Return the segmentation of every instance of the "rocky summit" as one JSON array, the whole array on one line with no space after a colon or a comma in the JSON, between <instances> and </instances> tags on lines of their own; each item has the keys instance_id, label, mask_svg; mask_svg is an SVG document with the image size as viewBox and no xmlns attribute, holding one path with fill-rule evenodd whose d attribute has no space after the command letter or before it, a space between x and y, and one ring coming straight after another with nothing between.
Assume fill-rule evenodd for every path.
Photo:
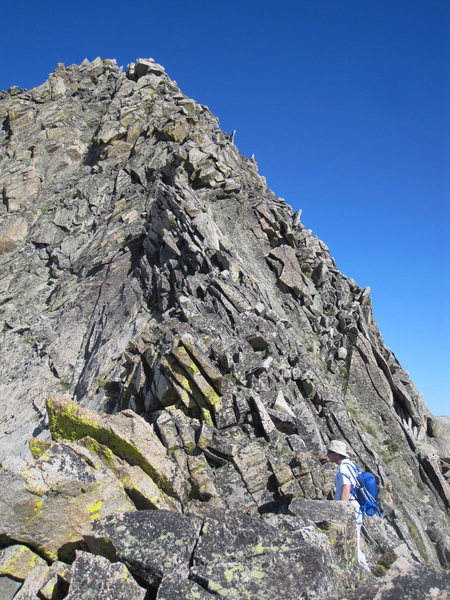
<instances>
[{"instance_id":1,"label":"rocky summit","mask_svg":"<svg viewBox=\"0 0 450 600\"><path fill-rule=\"evenodd\" d=\"M0 256L1 396L0 599L207 600L216 597L232 600L448 599L450 468L449 421L432 416L396 356L385 346L372 314L370 292L339 271L326 245L306 229L288 204L269 190L253 158L242 156L207 107L186 97L153 59L139 59L124 71L112 60L97 60L67 67L60 64L43 85L31 90L12 88L0 94ZM353 510L347 503L332 501L335 471L325 456L330 439L345 440L354 460L378 478L385 517L365 517L361 542L372 572L362 571L356 560L356 531Z\"/></svg>"}]
</instances>

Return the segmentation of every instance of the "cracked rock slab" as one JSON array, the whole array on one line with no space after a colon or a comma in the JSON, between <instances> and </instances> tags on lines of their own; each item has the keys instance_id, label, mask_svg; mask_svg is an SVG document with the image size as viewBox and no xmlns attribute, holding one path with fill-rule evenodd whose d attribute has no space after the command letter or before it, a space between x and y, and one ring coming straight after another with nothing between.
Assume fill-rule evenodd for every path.
<instances>
[{"instance_id":1,"label":"cracked rock slab","mask_svg":"<svg viewBox=\"0 0 450 600\"><path fill-rule=\"evenodd\" d=\"M265 600L269 598L294 598L317 599L327 597L335 588L336 582L333 575L332 566L333 561L328 542L318 535L307 542L295 532L280 531L265 524L238 511L223 511L219 509L210 509L209 513L212 517L206 517L200 540L195 549L191 577L211 593L234 600Z\"/></svg>"},{"instance_id":2,"label":"cracked rock slab","mask_svg":"<svg viewBox=\"0 0 450 600\"><path fill-rule=\"evenodd\" d=\"M27 546L15 544L0 551L0 576L7 576L19 580L25 580L37 564L38 565L46 565L45 561L38 555L28 548Z\"/></svg>"},{"instance_id":3,"label":"cracked rock slab","mask_svg":"<svg viewBox=\"0 0 450 600\"><path fill-rule=\"evenodd\" d=\"M78 528L85 523L110 514L134 509L121 484L110 471L103 472L94 468L85 449L79 454L68 444L52 444L46 457L42 457L19 474L11 471L0 472L0 484L3 490L0 500L0 542L14 541L29 545L49 560L53 561L60 557L70 556L74 548L81 540Z\"/></svg>"},{"instance_id":4,"label":"cracked rock slab","mask_svg":"<svg viewBox=\"0 0 450 600\"><path fill-rule=\"evenodd\" d=\"M165 574L175 572L181 577L187 577L192 553L199 536L202 522L198 519L167 511L141 511L116 515L93 522L91 526L83 532L83 537L90 551L106 556L112 560L119 560L125 563L131 571L152 586L156 586Z\"/></svg>"},{"instance_id":5,"label":"cracked rock slab","mask_svg":"<svg viewBox=\"0 0 450 600\"><path fill-rule=\"evenodd\" d=\"M101 556L95 556L86 552L78 551L72 569L72 577L68 595L65 600L118 600L144 600L147 591L139 586L133 578L125 565L119 562L113 563Z\"/></svg>"},{"instance_id":6,"label":"cracked rock slab","mask_svg":"<svg viewBox=\"0 0 450 600\"><path fill-rule=\"evenodd\" d=\"M133 465L140 466L165 492L178 498L185 497L185 486L182 475L174 461L170 457L155 432L153 427L130 409L114 415L102 415L93 410L87 409L73 403L66 399L55 396L47 400L47 409L49 417L50 429L55 439L62 439L75 440L88 436L107 446L118 456Z\"/></svg>"}]
</instances>

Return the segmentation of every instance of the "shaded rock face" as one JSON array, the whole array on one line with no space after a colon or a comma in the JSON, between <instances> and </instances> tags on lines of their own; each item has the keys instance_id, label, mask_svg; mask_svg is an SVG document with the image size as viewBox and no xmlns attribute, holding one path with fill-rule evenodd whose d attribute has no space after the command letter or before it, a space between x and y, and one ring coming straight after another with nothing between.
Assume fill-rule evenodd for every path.
<instances>
[{"instance_id":1,"label":"shaded rock face","mask_svg":"<svg viewBox=\"0 0 450 600\"><path fill-rule=\"evenodd\" d=\"M340 273L325 244L304 227L288 205L269 190L254 161L241 155L206 107L184 96L158 63L142 58L123 72L114 61L97 59L78 66L59 66L43 85L30 91L13 88L0 94L0 269L1 381L0 480L7 491L0 503L0 543L8 549L23 544L47 561L16 579L9 571L0 576L0 588L13 597L19 581L24 595L81 597L84 577L101 570L111 585L92 589L105 597L148 593L153 598L266 598L268 590L287 598L332 597L335 590L361 599L398 585L404 591L423 572L437 590L445 590L445 579L435 571L450 561L450 539L446 514L450 501L448 423L433 417L393 353L385 347L371 312L370 292ZM325 445L332 439L345 439L355 460L378 476L387 517L366 519L363 543L369 562L382 577L363 582L354 561L355 535L351 513L331 499L335 470L325 461ZM56 559L71 563L63 574ZM124 566L112 567L103 561L120 561Z\"/></svg>"},{"instance_id":2,"label":"shaded rock face","mask_svg":"<svg viewBox=\"0 0 450 600\"><path fill-rule=\"evenodd\" d=\"M204 509L202 518L177 515L163 511L139 511L97 521L84 536L90 551L108 554L112 560L120 560L141 577L152 587L158 587L158 597L164 598L164 588L171 586L173 594L180 594L183 589L201 589L205 597L219 596L239 599L271 597L277 595L284 598L322 598L328 596L343 584L336 577L333 550L326 535L311 532L309 539L301 532L280 527L276 529L238 511L226 511L222 509ZM355 566L348 571L357 577ZM196 597L193 590L188 597ZM161 591L160 582L165 582Z\"/></svg>"}]
</instances>

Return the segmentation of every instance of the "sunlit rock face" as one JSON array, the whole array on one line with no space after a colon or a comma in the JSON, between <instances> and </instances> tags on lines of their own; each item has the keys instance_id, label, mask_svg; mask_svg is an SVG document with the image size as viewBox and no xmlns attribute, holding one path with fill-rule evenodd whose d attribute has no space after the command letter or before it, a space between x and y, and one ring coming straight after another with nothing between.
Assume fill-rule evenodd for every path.
<instances>
[{"instance_id":1,"label":"sunlit rock face","mask_svg":"<svg viewBox=\"0 0 450 600\"><path fill-rule=\"evenodd\" d=\"M372 314L369 290L340 273L326 245L301 224L298 213L269 190L253 158L244 158L207 108L186 97L153 59L139 59L124 72L113 60L97 60L77 66L60 65L44 84L30 91L13 88L0 94L0 265L1 385L0 476L9 492L0 500L0 589L7 599L17 592L45 597L81 597L85 584L106 598L134 596L167 599L224 597L258 599L279 593L282 598L323 598L344 593L355 599L394 588L407 599L405 588L420 580L441 591L448 585L439 570L449 562L450 548L448 521L450 465L448 423L432 416L393 353L385 347ZM335 470L324 458L329 439L345 439L355 460L378 476L387 517L366 519L363 545L373 570L381 579L366 578L355 564L355 532L349 507L331 501ZM18 576L8 566L11 555L21 557L22 548L35 554Z\"/></svg>"}]
</instances>

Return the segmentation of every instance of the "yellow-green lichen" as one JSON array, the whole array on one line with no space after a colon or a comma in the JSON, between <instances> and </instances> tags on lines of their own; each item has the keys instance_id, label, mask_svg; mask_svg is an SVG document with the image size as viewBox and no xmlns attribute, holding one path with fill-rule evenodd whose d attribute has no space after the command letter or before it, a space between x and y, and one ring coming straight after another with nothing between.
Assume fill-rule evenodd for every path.
<instances>
[{"instance_id":1,"label":"yellow-green lichen","mask_svg":"<svg viewBox=\"0 0 450 600\"><path fill-rule=\"evenodd\" d=\"M82 438L89 437L106 446L116 455L133 465L138 465L153 479L158 486L165 490L172 490L168 478L160 474L144 457L138 447L129 440L122 438L110 428L94 422L90 420L86 410L76 404L68 403L63 406L57 406L52 398L47 398L47 405L50 429L54 439L78 440Z\"/></svg>"},{"instance_id":2,"label":"yellow-green lichen","mask_svg":"<svg viewBox=\"0 0 450 600\"><path fill-rule=\"evenodd\" d=\"M32 455L35 460L37 460L44 455L51 445L51 442L46 440L42 440L35 438L29 439L29 447Z\"/></svg>"},{"instance_id":3,"label":"yellow-green lichen","mask_svg":"<svg viewBox=\"0 0 450 600\"><path fill-rule=\"evenodd\" d=\"M37 548L39 549L39 550L45 558L47 560L52 563L57 561L58 559L58 554L52 551L45 547L41 546Z\"/></svg>"},{"instance_id":4,"label":"yellow-green lichen","mask_svg":"<svg viewBox=\"0 0 450 600\"><path fill-rule=\"evenodd\" d=\"M101 517L101 513L100 512L104 502L100 500L99 501L92 503L87 506L87 511L89 512L90 516L90 520L95 520Z\"/></svg>"},{"instance_id":5,"label":"yellow-green lichen","mask_svg":"<svg viewBox=\"0 0 450 600\"><path fill-rule=\"evenodd\" d=\"M270 546L264 546L260 541L253 549L255 557L257 555L263 554L267 552L279 552L281 547L272 545Z\"/></svg>"},{"instance_id":6,"label":"yellow-green lichen","mask_svg":"<svg viewBox=\"0 0 450 600\"><path fill-rule=\"evenodd\" d=\"M99 444L96 440L91 437L86 437L81 440L86 448L93 453L98 455L100 458L104 458L111 467L116 468L117 466L117 458L111 450L110 448L102 444Z\"/></svg>"},{"instance_id":7,"label":"yellow-green lichen","mask_svg":"<svg viewBox=\"0 0 450 600\"><path fill-rule=\"evenodd\" d=\"M254 571L253 573L253 577L256 579L261 579L265 577L267 575L261 571Z\"/></svg>"},{"instance_id":8,"label":"yellow-green lichen","mask_svg":"<svg viewBox=\"0 0 450 600\"><path fill-rule=\"evenodd\" d=\"M55 407L55 401L51 398L47 398L47 409L49 420L49 427L53 438L56 440L64 439L74 441L89 436L98 439L95 434L99 434L100 427L96 424L89 420L86 414L82 415L80 407L75 404L69 403L63 409Z\"/></svg>"},{"instance_id":9,"label":"yellow-green lichen","mask_svg":"<svg viewBox=\"0 0 450 600\"><path fill-rule=\"evenodd\" d=\"M88 512L92 514L93 513L98 512L102 507L104 503L102 500L98 500L100 501L91 504L87 506L87 508Z\"/></svg>"},{"instance_id":10,"label":"yellow-green lichen","mask_svg":"<svg viewBox=\"0 0 450 600\"><path fill-rule=\"evenodd\" d=\"M197 466L192 469L191 470L191 474L194 474L199 472L207 468L207 465L204 463L201 464Z\"/></svg>"},{"instance_id":11,"label":"yellow-green lichen","mask_svg":"<svg viewBox=\"0 0 450 600\"><path fill-rule=\"evenodd\" d=\"M239 564L224 571L224 575L227 582L229 585L235 578L239 579L240 578L242 573L245 569L246 568Z\"/></svg>"},{"instance_id":12,"label":"yellow-green lichen","mask_svg":"<svg viewBox=\"0 0 450 600\"><path fill-rule=\"evenodd\" d=\"M228 590L224 589L220 584L210 580L208 582L208 591L215 592L221 596L225 597L228 596Z\"/></svg>"},{"instance_id":13,"label":"yellow-green lichen","mask_svg":"<svg viewBox=\"0 0 450 600\"><path fill-rule=\"evenodd\" d=\"M27 479L30 475L31 474L31 470L29 469L25 469L25 470L20 473L22 474L20 474L23 479L27 480Z\"/></svg>"},{"instance_id":14,"label":"yellow-green lichen","mask_svg":"<svg viewBox=\"0 0 450 600\"><path fill-rule=\"evenodd\" d=\"M12 557L0 566L0 576L7 576L19 580L25 580L29 574L37 564L39 564L43 562L40 557L25 546L20 546Z\"/></svg>"},{"instance_id":15,"label":"yellow-green lichen","mask_svg":"<svg viewBox=\"0 0 450 600\"><path fill-rule=\"evenodd\" d=\"M258 543L254 548L254 554L256 555L263 554L264 552L264 547L262 543Z\"/></svg>"},{"instance_id":16,"label":"yellow-green lichen","mask_svg":"<svg viewBox=\"0 0 450 600\"><path fill-rule=\"evenodd\" d=\"M57 597L55 591L57 581L56 577L54 577L48 581L40 590L40 595L45 598L50 598Z\"/></svg>"}]
</instances>

